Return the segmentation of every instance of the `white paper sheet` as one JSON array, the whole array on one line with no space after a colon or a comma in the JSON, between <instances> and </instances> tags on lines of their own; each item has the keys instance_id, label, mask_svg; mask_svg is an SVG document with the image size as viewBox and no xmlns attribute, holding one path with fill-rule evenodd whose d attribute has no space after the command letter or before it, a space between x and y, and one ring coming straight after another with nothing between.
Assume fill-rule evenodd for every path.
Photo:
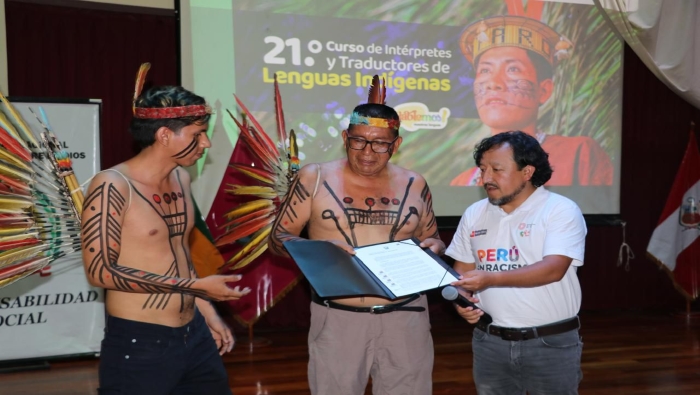
<instances>
[{"instance_id":1,"label":"white paper sheet","mask_svg":"<svg viewBox=\"0 0 700 395\"><path fill-rule=\"evenodd\" d=\"M433 289L450 283L457 280L455 277L410 239L406 240L356 248L356 255L377 278L398 297Z\"/></svg>"}]
</instances>

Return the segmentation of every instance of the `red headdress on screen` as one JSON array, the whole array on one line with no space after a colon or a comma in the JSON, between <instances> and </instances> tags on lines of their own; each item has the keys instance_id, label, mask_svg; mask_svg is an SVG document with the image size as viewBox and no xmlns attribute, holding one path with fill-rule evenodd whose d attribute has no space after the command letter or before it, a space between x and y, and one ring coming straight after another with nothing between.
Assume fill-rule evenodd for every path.
<instances>
[{"instance_id":1,"label":"red headdress on screen","mask_svg":"<svg viewBox=\"0 0 700 395\"><path fill-rule=\"evenodd\" d=\"M573 47L573 43L550 27L540 21L544 5L544 1L529 1L526 11L521 0L505 0L508 10L508 15L500 15L486 18L467 26L462 34L460 41L461 51L471 64L484 52L495 47L518 47L535 53L543 57L552 67L559 61L570 57Z\"/></svg>"}]
</instances>

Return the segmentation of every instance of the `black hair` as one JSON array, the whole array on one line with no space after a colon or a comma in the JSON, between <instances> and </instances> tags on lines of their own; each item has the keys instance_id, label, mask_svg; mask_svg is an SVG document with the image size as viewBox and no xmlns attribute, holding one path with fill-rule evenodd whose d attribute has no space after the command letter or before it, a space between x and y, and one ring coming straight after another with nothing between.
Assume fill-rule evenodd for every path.
<instances>
[{"instance_id":1,"label":"black hair","mask_svg":"<svg viewBox=\"0 0 700 395\"><path fill-rule=\"evenodd\" d=\"M553 68L551 64L541 55L533 51L525 49L528 57L532 63L536 72L537 82L541 82L544 80L553 78ZM479 60L482 54L475 59L474 66L474 72L475 74L478 67Z\"/></svg>"},{"instance_id":2,"label":"black hair","mask_svg":"<svg viewBox=\"0 0 700 395\"><path fill-rule=\"evenodd\" d=\"M177 133L184 127L193 124L203 124L209 121L210 115L206 114L202 116L195 116L165 119L147 119L133 118L129 127L129 131L132 135L135 143L142 149L151 146L155 141L155 132L160 128L164 126ZM141 94L137 99L135 103L136 107L147 108L162 108L195 105L202 105L206 104L205 99L179 86L163 86L151 88Z\"/></svg>"},{"instance_id":3,"label":"black hair","mask_svg":"<svg viewBox=\"0 0 700 395\"><path fill-rule=\"evenodd\" d=\"M353 111L354 112L361 116L391 120L395 120L400 121L400 118L397 112L391 107L381 104L371 103L367 103L356 106ZM394 129L394 136L398 136L398 129ZM353 125L348 125L348 131L351 131Z\"/></svg>"},{"instance_id":4,"label":"black hair","mask_svg":"<svg viewBox=\"0 0 700 395\"><path fill-rule=\"evenodd\" d=\"M475 147L474 156L475 162L479 167L484 153L492 149L497 148L507 143L512 148L513 154L513 158L520 170L529 165L534 167L535 170L530 181L534 187L538 187L542 186L550 179L553 172L548 159L548 155L542 148L537 139L521 131L510 131L497 134L484 139Z\"/></svg>"}]
</instances>

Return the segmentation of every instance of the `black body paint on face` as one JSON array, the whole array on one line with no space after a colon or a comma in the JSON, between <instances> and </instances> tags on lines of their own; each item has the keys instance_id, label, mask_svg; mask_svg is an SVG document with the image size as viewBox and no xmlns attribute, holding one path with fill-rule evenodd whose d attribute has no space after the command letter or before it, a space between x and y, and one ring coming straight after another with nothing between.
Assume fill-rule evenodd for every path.
<instances>
[{"instance_id":1,"label":"black body paint on face","mask_svg":"<svg viewBox=\"0 0 700 395\"><path fill-rule=\"evenodd\" d=\"M196 149L198 142L198 136L200 135L195 135L197 136L194 136L192 141L186 148L171 157L178 159L181 159L186 157L190 154Z\"/></svg>"}]
</instances>

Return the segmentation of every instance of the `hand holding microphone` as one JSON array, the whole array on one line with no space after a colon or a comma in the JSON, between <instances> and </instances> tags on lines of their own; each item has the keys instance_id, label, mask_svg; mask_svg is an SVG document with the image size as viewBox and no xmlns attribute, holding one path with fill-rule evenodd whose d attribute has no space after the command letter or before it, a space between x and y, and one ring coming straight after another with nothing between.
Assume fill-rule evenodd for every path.
<instances>
[{"instance_id":1,"label":"hand holding microphone","mask_svg":"<svg viewBox=\"0 0 700 395\"><path fill-rule=\"evenodd\" d=\"M488 324L492 322L492 318L489 314L482 310L466 297L460 294L458 290L453 286L446 286L441 291L443 298L452 302L463 308L472 307L473 310L469 310L469 315L473 317L473 312L480 311L484 314L475 321L471 322L470 317L466 317L460 313L465 319L471 323L476 323L478 321Z\"/></svg>"}]
</instances>

